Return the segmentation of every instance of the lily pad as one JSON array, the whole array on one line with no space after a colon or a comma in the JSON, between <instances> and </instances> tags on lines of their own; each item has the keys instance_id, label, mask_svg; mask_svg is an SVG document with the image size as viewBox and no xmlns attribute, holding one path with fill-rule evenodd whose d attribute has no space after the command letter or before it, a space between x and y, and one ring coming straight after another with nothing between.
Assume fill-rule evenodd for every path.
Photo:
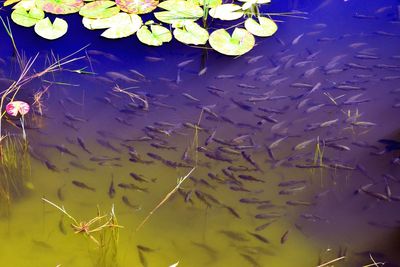
<instances>
[{"instance_id":1,"label":"lily pad","mask_svg":"<svg viewBox=\"0 0 400 267\"><path fill-rule=\"evenodd\" d=\"M246 30L241 28L236 28L233 32L232 36L224 29L220 29L212 32L209 38L209 42L212 48L217 51L223 54L233 56L237 56L242 55L246 53L252 49L255 44L255 39L253 35Z\"/></svg>"},{"instance_id":2,"label":"lily pad","mask_svg":"<svg viewBox=\"0 0 400 267\"><path fill-rule=\"evenodd\" d=\"M162 26L158 25L150 25L150 31L147 26L143 26L138 30L137 35L138 39L143 43L152 46L160 46L164 43L166 42L170 42L172 38L171 32L166 28Z\"/></svg>"},{"instance_id":3,"label":"lily pad","mask_svg":"<svg viewBox=\"0 0 400 267\"><path fill-rule=\"evenodd\" d=\"M129 14L125 13L118 13L115 15L107 18L97 19L92 19L84 17L83 16L82 22L85 28L90 29L88 30L105 29L110 28L119 24L120 21L125 21L130 19L130 18Z\"/></svg>"},{"instance_id":4,"label":"lily pad","mask_svg":"<svg viewBox=\"0 0 400 267\"><path fill-rule=\"evenodd\" d=\"M11 5L20 1L21 0L6 0L3 4L3 6L7 6Z\"/></svg>"},{"instance_id":5,"label":"lily pad","mask_svg":"<svg viewBox=\"0 0 400 267\"><path fill-rule=\"evenodd\" d=\"M275 22L272 20L268 18L262 17L258 17L259 24L258 22L251 18L248 18L245 22L245 28L251 33L256 36L265 37L271 36L276 32L278 28Z\"/></svg>"},{"instance_id":6,"label":"lily pad","mask_svg":"<svg viewBox=\"0 0 400 267\"><path fill-rule=\"evenodd\" d=\"M168 0L161 3L157 6L163 9L168 10L166 11L158 12L154 13L155 16L159 21L170 24L182 24L186 21L194 21L198 19L203 16L203 9L198 5L192 2L179 0Z\"/></svg>"},{"instance_id":7,"label":"lily pad","mask_svg":"<svg viewBox=\"0 0 400 267\"><path fill-rule=\"evenodd\" d=\"M54 14L70 14L78 12L84 4L83 0L36 0L36 4L39 8L43 9L43 11Z\"/></svg>"},{"instance_id":8,"label":"lily pad","mask_svg":"<svg viewBox=\"0 0 400 267\"><path fill-rule=\"evenodd\" d=\"M189 21L184 24L183 28L176 28L173 32L174 37L179 41L186 44L191 44L198 45L205 44L207 41L209 37L208 31L203 28L196 23L191 21Z\"/></svg>"},{"instance_id":9,"label":"lily pad","mask_svg":"<svg viewBox=\"0 0 400 267\"><path fill-rule=\"evenodd\" d=\"M223 4L211 9L210 9L209 13L211 17L216 18L223 20L235 20L240 18L245 14L242 10L241 6L234 4Z\"/></svg>"},{"instance_id":10,"label":"lily pad","mask_svg":"<svg viewBox=\"0 0 400 267\"><path fill-rule=\"evenodd\" d=\"M14 10L11 15L11 19L17 24L24 27L30 27L34 26L37 22L43 19L45 15L43 11L41 9L35 8L30 9L28 13L25 9L21 7Z\"/></svg>"},{"instance_id":11,"label":"lily pad","mask_svg":"<svg viewBox=\"0 0 400 267\"><path fill-rule=\"evenodd\" d=\"M33 8L37 8L35 0L22 0L17 3L17 4L13 6L13 10L14 9L22 8L26 10L31 10ZM40 7L39 9L41 9Z\"/></svg>"},{"instance_id":12,"label":"lily pad","mask_svg":"<svg viewBox=\"0 0 400 267\"><path fill-rule=\"evenodd\" d=\"M140 14L144 14L148 13L152 11L156 8L159 3L159 0L117 0L115 1L117 5L118 6L119 6L121 10L127 12L127 13Z\"/></svg>"},{"instance_id":13,"label":"lily pad","mask_svg":"<svg viewBox=\"0 0 400 267\"><path fill-rule=\"evenodd\" d=\"M132 35L139 30L143 23L141 17L135 14L130 14L127 16L129 17L124 20L119 20L119 24L115 25L103 32L101 36L110 39L115 39L127 37L131 35Z\"/></svg>"},{"instance_id":14,"label":"lily pad","mask_svg":"<svg viewBox=\"0 0 400 267\"><path fill-rule=\"evenodd\" d=\"M61 37L67 32L68 26L67 22L65 20L58 18L55 19L53 23L52 24L50 20L47 16L46 18L41 20L35 24L35 32L40 36L44 38L49 40L53 40Z\"/></svg>"},{"instance_id":15,"label":"lily pad","mask_svg":"<svg viewBox=\"0 0 400 267\"><path fill-rule=\"evenodd\" d=\"M115 6L115 2L111 1L95 1L84 5L80 10L79 13L81 16L89 18L96 19L108 18L113 16L119 13L120 8L117 6Z\"/></svg>"},{"instance_id":16,"label":"lily pad","mask_svg":"<svg viewBox=\"0 0 400 267\"><path fill-rule=\"evenodd\" d=\"M222 4L222 0L198 0L198 3L203 6L208 6L206 7L212 8L218 6Z\"/></svg>"}]
</instances>

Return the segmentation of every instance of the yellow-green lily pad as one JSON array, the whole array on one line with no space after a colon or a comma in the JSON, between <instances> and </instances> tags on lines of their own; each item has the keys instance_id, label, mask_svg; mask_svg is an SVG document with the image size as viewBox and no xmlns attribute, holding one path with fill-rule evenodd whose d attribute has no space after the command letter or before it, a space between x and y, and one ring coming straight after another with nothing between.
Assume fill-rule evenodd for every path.
<instances>
[{"instance_id":1,"label":"yellow-green lily pad","mask_svg":"<svg viewBox=\"0 0 400 267\"><path fill-rule=\"evenodd\" d=\"M188 44L201 45L206 43L209 37L208 31L203 28L196 23L191 21L189 21L184 24L182 28L176 28L173 32L174 38L183 43Z\"/></svg>"},{"instance_id":2,"label":"yellow-green lily pad","mask_svg":"<svg viewBox=\"0 0 400 267\"><path fill-rule=\"evenodd\" d=\"M252 18L248 18L245 22L245 28L251 33L256 36L262 37L266 37L271 36L276 32L278 28L275 22L272 20L268 18L262 17L258 17L258 19L259 23L253 19Z\"/></svg>"},{"instance_id":3,"label":"yellow-green lily pad","mask_svg":"<svg viewBox=\"0 0 400 267\"><path fill-rule=\"evenodd\" d=\"M36 4L39 8L43 9L43 11L54 14L70 14L78 12L84 4L83 0L36 0Z\"/></svg>"},{"instance_id":4,"label":"yellow-green lily pad","mask_svg":"<svg viewBox=\"0 0 400 267\"><path fill-rule=\"evenodd\" d=\"M20 1L21 0L6 0L3 4L3 6L7 6L11 5Z\"/></svg>"},{"instance_id":5,"label":"yellow-green lily pad","mask_svg":"<svg viewBox=\"0 0 400 267\"><path fill-rule=\"evenodd\" d=\"M11 19L17 24L24 27L30 27L34 26L37 22L43 19L45 15L43 11L41 9L35 8L30 9L28 13L25 9L21 7L14 10L11 15Z\"/></svg>"},{"instance_id":6,"label":"yellow-green lily pad","mask_svg":"<svg viewBox=\"0 0 400 267\"><path fill-rule=\"evenodd\" d=\"M170 11L161 11L159 12L155 12L154 14L155 18L161 22L165 23L170 24L174 27L183 25L186 21L193 21L197 20L197 18L193 19L187 18L184 16L177 15L176 12Z\"/></svg>"},{"instance_id":7,"label":"yellow-green lily pad","mask_svg":"<svg viewBox=\"0 0 400 267\"><path fill-rule=\"evenodd\" d=\"M55 19L53 23L52 24L50 20L47 16L46 18L41 20L35 24L35 32L40 36L44 38L49 40L53 40L61 37L67 32L68 26L67 22L65 20L58 18Z\"/></svg>"},{"instance_id":8,"label":"yellow-green lily pad","mask_svg":"<svg viewBox=\"0 0 400 267\"><path fill-rule=\"evenodd\" d=\"M147 26L142 26L137 32L137 36L140 41L145 44L152 46L160 46L164 43L166 42L170 42L172 38L171 32L166 28L162 26L158 25L150 25L150 31Z\"/></svg>"},{"instance_id":9,"label":"yellow-green lily pad","mask_svg":"<svg viewBox=\"0 0 400 267\"><path fill-rule=\"evenodd\" d=\"M144 14L148 13L152 11L156 8L159 3L159 0L117 0L115 1L117 5L118 6L119 6L121 10L128 13L139 14Z\"/></svg>"},{"instance_id":10,"label":"yellow-green lily pad","mask_svg":"<svg viewBox=\"0 0 400 267\"><path fill-rule=\"evenodd\" d=\"M143 23L141 17L136 14L130 14L127 16L129 17L124 20L119 20L118 24L114 25L105 31L103 32L101 36L110 39L115 39L127 37L131 35L132 35L139 30Z\"/></svg>"},{"instance_id":11,"label":"yellow-green lily pad","mask_svg":"<svg viewBox=\"0 0 400 267\"><path fill-rule=\"evenodd\" d=\"M242 10L241 6L234 4L224 4L217 6L209 10L209 13L211 17L223 20L235 20L240 18L245 14Z\"/></svg>"},{"instance_id":12,"label":"yellow-green lily pad","mask_svg":"<svg viewBox=\"0 0 400 267\"><path fill-rule=\"evenodd\" d=\"M33 8L37 8L35 0L22 0L17 3L17 4L13 6L13 9L24 8L26 10L31 10ZM40 7L39 9L41 9Z\"/></svg>"},{"instance_id":13,"label":"yellow-green lily pad","mask_svg":"<svg viewBox=\"0 0 400 267\"><path fill-rule=\"evenodd\" d=\"M101 29L105 29L118 25L120 21L125 21L130 19L130 18L129 14L125 13L118 13L115 15L107 18L97 19L93 19L85 17L83 17L82 22L85 28L92 30Z\"/></svg>"},{"instance_id":14,"label":"yellow-green lily pad","mask_svg":"<svg viewBox=\"0 0 400 267\"><path fill-rule=\"evenodd\" d=\"M161 3L157 6L163 9L168 10L154 13L155 16L159 21L170 24L182 24L186 21L194 21L198 19L203 16L203 9L198 5L192 2L180 0L168 0Z\"/></svg>"},{"instance_id":15,"label":"yellow-green lily pad","mask_svg":"<svg viewBox=\"0 0 400 267\"><path fill-rule=\"evenodd\" d=\"M203 6L207 6L208 8L212 8L218 6L222 4L222 0L198 0L198 3Z\"/></svg>"},{"instance_id":16,"label":"yellow-green lily pad","mask_svg":"<svg viewBox=\"0 0 400 267\"><path fill-rule=\"evenodd\" d=\"M85 4L80 10L79 13L81 16L94 19L98 19L111 17L119 13L120 8L117 6L115 6L115 2L111 1L105 1L99 0L101 1L96 1Z\"/></svg>"},{"instance_id":17,"label":"yellow-green lily pad","mask_svg":"<svg viewBox=\"0 0 400 267\"><path fill-rule=\"evenodd\" d=\"M209 38L209 42L212 48L217 51L223 54L231 56L237 56L245 54L253 48L255 44L255 39L253 35L246 30L241 28L236 28L233 32L232 36L224 29L220 29L212 32Z\"/></svg>"}]
</instances>

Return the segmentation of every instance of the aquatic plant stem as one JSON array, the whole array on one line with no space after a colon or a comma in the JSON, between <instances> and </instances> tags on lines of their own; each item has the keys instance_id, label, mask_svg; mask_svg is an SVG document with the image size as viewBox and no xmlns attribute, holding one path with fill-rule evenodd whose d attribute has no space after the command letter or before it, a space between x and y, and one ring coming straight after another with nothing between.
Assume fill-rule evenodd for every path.
<instances>
[{"instance_id":1,"label":"aquatic plant stem","mask_svg":"<svg viewBox=\"0 0 400 267\"><path fill-rule=\"evenodd\" d=\"M327 266L335 262L342 260L346 258L346 256L342 256L342 257L337 258L330 261L317 266L318 267L322 267Z\"/></svg>"},{"instance_id":2,"label":"aquatic plant stem","mask_svg":"<svg viewBox=\"0 0 400 267\"><path fill-rule=\"evenodd\" d=\"M204 113L204 109L202 109L198 120L196 125L195 123L195 130L193 138L192 145L193 151L195 151L195 164L193 168L183 177L179 178L177 184L157 205L145 218L136 229L136 231L140 230L143 226L150 218L153 214L155 212L177 191L180 187L183 182L190 176L192 172L196 169L198 161L198 152L197 147L199 146L198 137L198 131L201 120Z\"/></svg>"},{"instance_id":3,"label":"aquatic plant stem","mask_svg":"<svg viewBox=\"0 0 400 267\"><path fill-rule=\"evenodd\" d=\"M24 62L22 59L21 55L20 55L16 45L16 43L13 36L10 24L8 18L7 19L7 25L1 16L0 19L7 33L7 34L10 38L13 46L14 52L17 58L17 61L19 65L21 72L24 68Z\"/></svg>"},{"instance_id":4,"label":"aquatic plant stem","mask_svg":"<svg viewBox=\"0 0 400 267\"><path fill-rule=\"evenodd\" d=\"M25 142L27 141L26 136L26 134L24 124L24 115L22 115L20 119L21 123L21 125L23 133L23 138Z\"/></svg>"},{"instance_id":5,"label":"aquatic plant stem","mask_svg":"<svg viewBox=\"0 0 400 267\"><path fill-rule=\"evenodd\" d=\"M59 210L69 218L75 223L78 224L77 220L68 213L63 206L61 207L50 201L45 198L41 198L43 201L51 205Z\"/></svg>"},{"instance_id":6,"label":"aquatic plant stem","mask_svg":"<svg viewBox=\"0 0 400 267\"><path fill-rule=\"evenodd\" d=\"M193 167L185 176L178 179L178 183L177 184L158 204L153 210L149 212L149 213L146 217L140 224L136 229L136 231L140 230L143 226L150 218L153 214L155 212L174 194L180 187L183 182L188 178L195 169L197 167Z\"/></svg>"}]
</instances>

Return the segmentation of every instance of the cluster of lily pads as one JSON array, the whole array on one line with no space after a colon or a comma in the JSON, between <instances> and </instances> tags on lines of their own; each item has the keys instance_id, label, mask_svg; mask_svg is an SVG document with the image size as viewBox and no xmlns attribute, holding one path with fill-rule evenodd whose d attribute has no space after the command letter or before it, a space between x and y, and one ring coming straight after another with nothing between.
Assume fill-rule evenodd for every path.
<instances>
[{"instance_id":1,"label":"cluster of lily pads","mask_svg":"<svg viewBox=\"0 0 400 267\"><path fill-rule=\"evenodd\" d=\"M255 44L254 36L265 37L273 35L277 30L277 26L274 21L269 18L261 16L258 11L259 6L270 2L272 0L239 0L235 3L224 3L220 0L168 0L164 1L154 0L117 0L113 1L105 0L7 0L4 4L5 6L14 4L11 18L16 24L26 27L34 27L35 32L41 37L51 40L59 38L67 32L68 24L63 18L57 18L52 22L44 13L49 13L59 15L78 13L83 17L82 22L87 29L94 30L104 30L101 35L106 38L114 39L127 37L136 33L140 42L152 46L159 46L172 40L172 35L178 41L188 45L204 45L208 42L213 49L225 55L238 56L250 51ZM246 17L245 21L235 26L232 35L222 28L215 30L210 34L206 28L208 16L215 20L232 21ZM139 15L150 13L157 9L153 14L159 23L152 20L144 22ZM202 21L202 27L197 21ZM244 28L237 26L244 24Z\"/></svg>"}]
</instances>

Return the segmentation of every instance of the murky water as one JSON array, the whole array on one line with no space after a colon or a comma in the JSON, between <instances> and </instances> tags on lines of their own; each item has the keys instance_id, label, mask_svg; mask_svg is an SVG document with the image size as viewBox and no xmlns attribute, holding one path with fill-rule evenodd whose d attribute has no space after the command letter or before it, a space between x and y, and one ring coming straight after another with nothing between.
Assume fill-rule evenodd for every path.
<instances>
[{"instance_id":1,"label":"murky water","mask_svg":"<svg viewBox=\"0 0 400 267\"><path fill-rule=\"evenodd\" d=\"M116 258L108 266L169 266L178 261L180 266L373 266L373 260L392 266L399 266L399 231L400 167L399 163L400 67L400 35L397 2L386 0L367 4L362 1L326 1L316 4L309 1L271 4L271 13L297 9L308 12L308 20L282 17L276 36L260 41L254 50L240 58L230 58L208 51L172 44L162 48L147 48L132 40L106 42L85 32L80 41L73 38L81 31L77 28L62 40L51 43L44 42L23 29L13 27L18 46L31 56L40 51L34 70L42 70L51 49L63 57L89 43L93 43L79 54L83 59L65 67L63 72L45 76L23 87L18 98L32 104L33 110L25 119L31 166L25 180L27 188L22 197L14 197L1 205L0 266L98 266L98 247L94 241L70 228L71 221L58 210L41 199L46 199L64 208L81 223L97 216L97 209L107 216L113 206L120 228ZM1 87L5 87L18 73L11 45L2 31L1 36ZM177 184L177 178L186 176L193 166L195 170L168 199L157 209L139 230L139 225ZM3 124L3 133L21 135L20 122L16 119ZM32 95L51 85L42 99L43 116L39 114ZM115 91L117 85L146 101ZM73 71L84 67L97 75L81 75ZM112 182L116 194L109 194ZM98 240L100 231L91 234ZM381 139L393 140L387 145ZM200 121L199 130L192 128ZM197 74L207 66L205 74Z\"/></svg>"}]
</instances>

